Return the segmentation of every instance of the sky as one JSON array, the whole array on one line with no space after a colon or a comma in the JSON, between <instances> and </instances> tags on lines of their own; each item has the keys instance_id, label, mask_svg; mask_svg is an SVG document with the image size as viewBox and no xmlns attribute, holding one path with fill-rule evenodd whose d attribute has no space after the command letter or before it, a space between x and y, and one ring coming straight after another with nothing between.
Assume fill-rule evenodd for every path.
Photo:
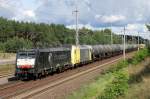
<instances>
[{"instance_id":1,"label":"sky","mask_svg":"<svg viewBox=\"0 0 150 99\"><path fill-rule=\"evenodd\" d=\"M74 28L75 26L75 13L73 13L77 5L77 7L79 12L78 15L79 21L79 25L78 23L79 28L85 27L89 29L95 30L99 30L107 28L111 28L115 33L121 34L125 25L126 29L126 34L135 35L139 34L136 32L140 32L140 35L145 38L149 38L150 40L150 32L149 34L145 25L150 23L150 0L0 0L0 16L13 20L21 21L34 22L38 23L42 22L50 24L51 23L59 24L63 24L67 27L70 28Z\"/></svg>"}]
</instances>

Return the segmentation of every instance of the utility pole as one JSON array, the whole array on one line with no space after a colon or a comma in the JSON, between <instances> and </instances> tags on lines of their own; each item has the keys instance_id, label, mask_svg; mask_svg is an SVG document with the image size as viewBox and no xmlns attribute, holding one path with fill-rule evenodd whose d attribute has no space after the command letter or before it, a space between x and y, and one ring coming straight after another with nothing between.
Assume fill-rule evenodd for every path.
<instances>
[{"instance_id":1,"label":"utility pole","mask_svg":"<svg viewBox=\"0 0 150 99\"><path fill-rule=\"evenodd\" d=\"M79 12L77 8L77 4L76 6L76 10L72 12L76 13L75 14L76 18L76 46L79 45L79 39L78 26L78 12Z\"/></svg>"},{"instance_id":2,"label":"utility pole","mask_svg":"<svg viewBox=\"0 0 150 99\"><path fill-rule=\"evenodd\" d=\"M132 36L131 34L131 44L134 44L133 34Z\"/></svg>"},{"instance_id":3,"label":"utility pole","mask_svg":"<svg viewBox=\"0 0 150 99\"><path fill-rule=\"evenodd\" d=\"M125 25L124 28L124 37L123 44L124 42L123 47L123 57L125 62L126 57L125 53L126 54L125 52L126 50L126 46L125 42L126 44L125 40L126 42L125 33Z\"/></svg>"},{"instance_id":4,"label":"utility pole","mask_svg":"<svg viewBox=\"0 0 150 99\"><path fill-rule=\"evenodd\" d=\"M138 52L139 50L139 45L140 47L139 42L139 31L138 34Z\"/></svg>"},{"instance_id":5,"label":"utility pole","mask_svg":"<svg viewBox=\"0 0 150 99\"><path fill-rule=\"evenodd\" d=\"M112 23L111 25L111 46L113 44L113 40L112 29Z\"/></svg>"}]
</instances>

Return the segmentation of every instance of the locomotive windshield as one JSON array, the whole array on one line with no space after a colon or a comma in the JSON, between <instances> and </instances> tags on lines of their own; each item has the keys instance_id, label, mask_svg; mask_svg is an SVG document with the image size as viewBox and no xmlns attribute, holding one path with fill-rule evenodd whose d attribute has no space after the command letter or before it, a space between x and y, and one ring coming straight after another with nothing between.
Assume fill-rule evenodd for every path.
<instances>
[{"instance_id":1,"label":"locomotive windshield","mask_svg":"<svg viewBox=\"0 0 150 99\"><path fill-rule=\"evenodd\" d=\"M20 59L25 58L35 58L35 52L19 52L18 54L18 58L22 58Z\"/></svg>"}]
</instances>

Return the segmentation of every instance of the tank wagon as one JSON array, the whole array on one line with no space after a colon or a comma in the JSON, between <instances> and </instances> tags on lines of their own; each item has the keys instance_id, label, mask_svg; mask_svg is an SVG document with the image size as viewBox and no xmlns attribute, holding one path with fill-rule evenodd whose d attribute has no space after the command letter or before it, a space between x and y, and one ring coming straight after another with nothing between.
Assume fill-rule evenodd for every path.
<instances>
[{"instance_id":1,"label":"tank wagon","mask_svg":"<svg viewBox=\"0 0 150 99\"><path fill-rule=\"evenodd\" d=\"M86 64L90 62L103 59L117 55L121 54L123 50L123 46L118 44L114 45L92 45L94 46L87 45L73 46L75 45L53 48L39 49L35 49L20 51L17 52L16 63L16 67L15 76L20 79L22 80L25 79L35 79L40 78L49 74L52 74L56 72L62 72L67 69L76 67L82 64ZM130 45L126 46L126 51L132 51L137 49L137 45Z\"/></svg>"}]
</instances>

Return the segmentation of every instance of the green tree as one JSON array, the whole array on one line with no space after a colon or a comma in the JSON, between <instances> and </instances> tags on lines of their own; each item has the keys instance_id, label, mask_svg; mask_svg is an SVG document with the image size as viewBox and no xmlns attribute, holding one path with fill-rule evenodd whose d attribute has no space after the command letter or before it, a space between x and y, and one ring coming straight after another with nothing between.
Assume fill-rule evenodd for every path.
<instances>
[{"instance_id":1,"label":"green tree","mask_svg":"<svg viewBox=\"0 0 150 99\"><path fill-rule=\"evenodd\" d=\"M16 52L18 50L23 49L27 49L32 48L32 42L28 40L26 40L22 38L15 37L13 38L8 40L5 44L5 51L8 52Z\"/></svg>"}]
</instances>

